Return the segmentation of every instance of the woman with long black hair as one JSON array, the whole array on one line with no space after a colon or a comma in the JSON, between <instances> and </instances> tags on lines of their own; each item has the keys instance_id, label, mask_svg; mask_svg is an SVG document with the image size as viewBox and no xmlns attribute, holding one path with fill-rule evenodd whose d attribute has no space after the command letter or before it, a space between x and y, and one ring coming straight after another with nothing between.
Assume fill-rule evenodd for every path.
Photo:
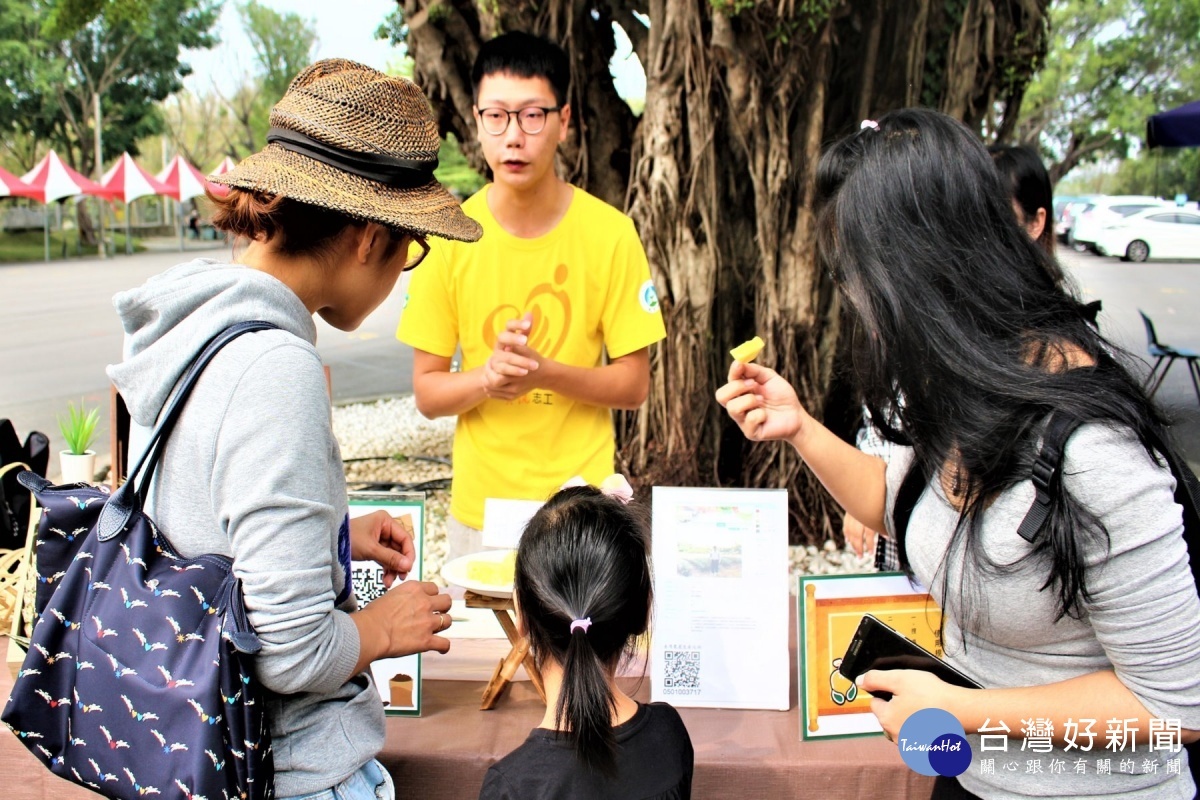
<instances>
[{"instance_id":1,"label":"woman with long black hair","mask_svg":"<svg viewBox=\"0 0 1200 800\"><path fill-rule=\"evenodd\" d=\"M913 469L924 486L909 519L901 559L942 605L945 659L987 688L959 689L917 670L871 671L862 676L863 689L892 696L872 699L872 710L891 739L913 711L934 706L955 714L968 733L975 760L957 781L939 778L934 797L1114 796L1192 798L1185 753L1146 749L1152 728L1177 726L1183 743L1200 738L1200 603L1193 583L1172 476L1148 443L1165 437L1165 420L1109 342L1088 322L1086 309L1059 284L1051 257L1022 230L986 149L966 127L937 111L896 111L834 145L822 160L818 175L820 256L850 309L855 373L878 427L904 446L887 464L842 442L808 414L787 381L765 366L735 363L716 397L750 440L788 440L843 507L869 527L895 533L892 514L903 479ZM1066 445L1061 480L1046 524L1032 544L1017 533L1035 495L1030 473L1046 419L1055 410L1083 421ZM979 730L1001 724L1009 730L1008 754L980 752ZM1114 722L1128 738L1122 749L1105 749ZM1018 761L1019 771L988 770L989 758ZM1048 747L1023 751L1041 733ZM1042 758L1040 775L1027 767ZM1053 762L1071 766L1054 775ZM893 428L881 408L896 414Z\"/></svg>"}]
</instances>

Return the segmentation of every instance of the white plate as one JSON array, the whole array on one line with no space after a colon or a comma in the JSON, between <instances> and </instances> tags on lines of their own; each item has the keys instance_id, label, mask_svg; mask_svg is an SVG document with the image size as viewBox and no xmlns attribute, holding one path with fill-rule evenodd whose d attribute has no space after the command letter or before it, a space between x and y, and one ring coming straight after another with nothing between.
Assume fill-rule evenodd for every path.
<instances>
[{"instance_id":1,"label":"white plate","mask_svg":"<svg viewBox=\"0 0 1200 800\"><path fill-rule=\"evenodd\" d=\"M497 550L489 550L460 557L445 564L441 570L441 575L448 583L459 586L481 595L507 599L512 596L513 587L511 583L500 585L479 582L468 577L468 568L471 563L489 562L494 563L499 562L512 553L512 549L501 549Z\"/></svg>"}]
</instances>

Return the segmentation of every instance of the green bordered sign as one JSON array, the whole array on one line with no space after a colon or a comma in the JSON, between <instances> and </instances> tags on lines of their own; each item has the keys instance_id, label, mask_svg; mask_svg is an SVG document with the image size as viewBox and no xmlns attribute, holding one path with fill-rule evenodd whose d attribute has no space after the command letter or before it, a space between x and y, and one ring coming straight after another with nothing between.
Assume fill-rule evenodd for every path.
<instances>
[{"instance_id":1,"label":"green bordered sign","mask_svg":"<svg viewBox=\"0 0 1200 800\"><path fill-rule=\"evenodd\" d=\"M382 509L410 533L416 549L416 560L407 580L422 580L425 521L425 497L422 493L369 492L350 492L349 497L349 514L351 518L363 516ZM421 716L421 655L416 655L378 660L371 664L371 673L385 706L387 715L408 716ZM352 561L352 580L355 594L361 607L382 595L386 589L383 582L383 568L378 564L368 561ZM401 585L398 580L391 588Z\"/></svg>"},{"instance_id":2,"label":"green bordered sign","mask_svg":"<svg viewBox=\"0 0 1200 800\"><path fill-rule=\"evenodd\" d=\"M864 614L872 614L940 658L940 610L926 590L909 582L902 572L799 577L797 598L798 652L797 664L801 714L800 731L802 740L882 735L883 731L870 708L870 696L840 674L837 669Z\"/></svg>"}]
</instances>

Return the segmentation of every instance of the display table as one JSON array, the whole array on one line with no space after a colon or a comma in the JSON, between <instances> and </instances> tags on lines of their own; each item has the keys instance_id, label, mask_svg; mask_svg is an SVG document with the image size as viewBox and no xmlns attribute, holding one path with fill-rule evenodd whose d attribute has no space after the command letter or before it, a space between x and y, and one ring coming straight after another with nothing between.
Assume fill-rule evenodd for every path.
<instances>
[{"instance_id":1,"label":"display table","mask_svg":"<svg viewBox=\"0 0 1200 800\"><path fill-rule=\"evenodd\" d=\"M933 782L905 767L894 746L881 737L805 742L799 738L800 716L793 673L790 712L701 709L680 709L695 748L694 798L736 798L743 800L870 798L874 800L926 800ZM478 708L487 677L510 646L506 639L453 640L449 655L429 654L423 659L423 714L421 718L388 717L386 746L379 757L394 776L399 800L467 800L476 797L487 767L517 747L542 718L544 706L521 669L496 708L486 712ZM85 800L98 796L54 776L6 730L0 730L0 795L8 800ZM622 679L626 689L642 702L648 700L650 680ZM7 669L0 670L0 695L6 700L14 680ZM481 680L451 680L446 677L480 674ZM795 629L792 625L791 654L795 665Z\"/></svg>"}]
</instances>

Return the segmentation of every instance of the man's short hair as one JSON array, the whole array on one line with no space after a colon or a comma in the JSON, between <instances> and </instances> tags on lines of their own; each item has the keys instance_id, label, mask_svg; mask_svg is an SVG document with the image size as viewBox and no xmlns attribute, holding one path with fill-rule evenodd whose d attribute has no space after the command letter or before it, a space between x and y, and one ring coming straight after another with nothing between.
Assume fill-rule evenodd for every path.
<instances>
[{"instance_id":1,"label":"man's short hair","mask_svg":"<svg viewBox=\"0 0 1200 800\"><path fill-rule=\"evenodd\" d=\"M546 78L554 91L557 104L566 105L570 81L570 66L568 57L562 48L547 39L524 32L510 32L494 38L483 44L475 61L472 72L473 91L477 100L480 83L484 77L496 74L507 74L521 78Z\"/></svg>"}]
</instances>

